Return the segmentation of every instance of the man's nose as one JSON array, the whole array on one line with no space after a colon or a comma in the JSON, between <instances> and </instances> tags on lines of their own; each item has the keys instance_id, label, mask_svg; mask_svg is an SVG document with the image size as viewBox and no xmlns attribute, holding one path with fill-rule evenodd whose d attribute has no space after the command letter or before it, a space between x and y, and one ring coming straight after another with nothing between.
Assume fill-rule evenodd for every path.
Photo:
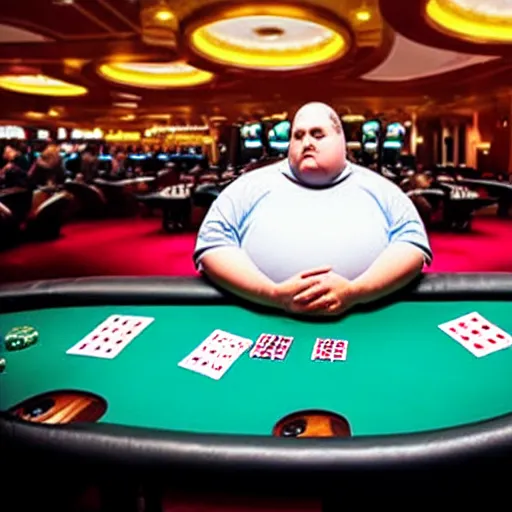
<instances>
[{"instance_id":1,"label":"man's nose","mask_svg":"<svg viewBox=\"0 0 512 512\"><path fill-rule=\"evenodd\" d=\"M309 148L313 148L314 146L312 137L311 137L307 135L303 137L303 149L305 150Z\"/></svg>"}]
</instances>

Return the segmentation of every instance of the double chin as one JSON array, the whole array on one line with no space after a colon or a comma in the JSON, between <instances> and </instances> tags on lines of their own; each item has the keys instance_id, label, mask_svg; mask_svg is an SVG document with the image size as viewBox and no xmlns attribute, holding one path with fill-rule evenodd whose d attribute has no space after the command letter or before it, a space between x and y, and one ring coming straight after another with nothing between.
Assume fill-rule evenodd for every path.
<instances>
[{"instance_id":1,"label":"double chin","mask_svg":"<svg viewBox=\"0 0 512 512\"><path fill-rule=\"evenodd\" d=\"M315 185L323 185L327 184L331 182L333 178L330 174L325 172L322 170L315 168L307 168L305 169L301 169L299 174L300 174L303 181L310 184Z\"/></svg>"}]
</instances>

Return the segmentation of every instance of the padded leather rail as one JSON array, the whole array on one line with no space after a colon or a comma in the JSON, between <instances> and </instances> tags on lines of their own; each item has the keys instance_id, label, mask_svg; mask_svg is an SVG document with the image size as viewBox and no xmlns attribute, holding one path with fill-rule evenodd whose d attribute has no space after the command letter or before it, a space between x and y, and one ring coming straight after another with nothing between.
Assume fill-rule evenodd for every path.
<instances>
[{"instance_id":1,"label":"padded leather rail","mask_svg":"<svg viewBox=\"0 0 512 512\"><path fill-rule=\"evenodd\" d=\"M198 277L183 278L169 277L91 277L37 281L0 285L0 311L9 311L45 307L112 304L171 304L244 303L240 300L222 291L205 279ZM382 301L409 300L508 300L512 299L512 273L468 273L452 274L424 274L406 288Z\"/></svg>"},{"instance_id":2,"label":"padded leather rail","mask_svg":"<svg viewBox=\"0 0 512 512\"><path fill-rule=\"evenodd\" d=\"M106 424L79 424L59 426L25 423L0 412L0 438L4 446L4 456L15 455L20 449L27 451L32 457L50 461L55 458L67 463L77 459L83 464L91 463L110 468L115 466L141 470L147 469L162 471L181 468L185 471L256 473L277 472L282 475L297 473L311 475L341 474L351 472L375 473L449 470L456 467L463 470L477 464L482 466L506 462L512 466L512 415L460 427L416 434L377 436L343 439L290 439L254 436L209 435L126 427Z\"/></svg>"}]
</instances>

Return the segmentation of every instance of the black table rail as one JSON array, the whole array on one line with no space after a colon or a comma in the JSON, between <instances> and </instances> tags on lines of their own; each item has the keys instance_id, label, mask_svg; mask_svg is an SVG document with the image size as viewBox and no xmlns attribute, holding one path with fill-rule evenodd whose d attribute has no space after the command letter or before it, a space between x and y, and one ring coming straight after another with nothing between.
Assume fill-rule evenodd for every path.
<instances>
[{"instance_id":1,"label":"black table rail","mask_svg":"<svg viewBox=\"0 0 512 512\"><path fill-rule=\"evenodd\" d=\"M244 307L259 308L221 290L212 283L201 277L183 277L154 276L148 277L116 276L88 277L34 281L0 285L0 312L44 308L87 305L125 305L129 304L150 305L181 304L238 304ZM510 300L512 296L512 273L435 273L423 275L401 290L366 307L372 308L403 300L415 301L470 300Z\"/></svg>"}]
</instances>

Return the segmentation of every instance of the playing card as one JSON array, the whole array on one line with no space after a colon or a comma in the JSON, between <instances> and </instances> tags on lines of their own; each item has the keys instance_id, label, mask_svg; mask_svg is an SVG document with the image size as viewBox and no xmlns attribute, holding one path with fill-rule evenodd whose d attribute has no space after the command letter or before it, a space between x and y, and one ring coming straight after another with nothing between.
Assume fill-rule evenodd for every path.
<instances>
[{"instance_id":1,"label":"playing card","mask_svg":"<svg viewBox=\"0 0 512 512\"><path fill-rule=\"evenodd\" d=\"M219 380L239 357L253 344L252 340L245 338L217 329L210 334L206 339L177 365L181 367L196 372L214 379Z\"/></svg>"},{"instance_id":2,"label":"playing card","mask_svg":"<svg viewBox=\"0 0 512 512\"><path fill-rule=\"evenodd\" d=\"M103 322L66 352L67 354L88 356L109 359L113 359L137 336L149 325L153 322L154 318L137 316L123 315L112 315Z\"/></svg>"},{"instance_id":3,"label":"playing card","mask_svg":"<svg viewBox=\"0 0 512 512\"><path fill-rule=\"evenodd\" d=\"M477 357L482 357L512 345L512 336L490 322L477 312L474 312L437 326L444 332L458 342L470 352Z\"/></svg>"},{"instance_id":4,"label":"playing card","mask_svg":"<svg viewBox=\"0 0 512 512\"><path fill-rule=\"evenodd\" d=\"M348 341L339 339L327 339L317 338L311 356L311 360L318 360L339 361L345 361L347 357Z\"/></svg>"},{"instance_id":5,"label":"playing card","mask_svg":"<svg viewBox=\"0 0 512 512\"><path fill-rule=\"evenodd\" d=\"M258 358L276 360L284 360L290 348L293 341L293 337L284 336L275 334L270 334L263 333L259 337L254 346L251 350L250 355L251 358Z\"/></svg>"}]
</instances>

